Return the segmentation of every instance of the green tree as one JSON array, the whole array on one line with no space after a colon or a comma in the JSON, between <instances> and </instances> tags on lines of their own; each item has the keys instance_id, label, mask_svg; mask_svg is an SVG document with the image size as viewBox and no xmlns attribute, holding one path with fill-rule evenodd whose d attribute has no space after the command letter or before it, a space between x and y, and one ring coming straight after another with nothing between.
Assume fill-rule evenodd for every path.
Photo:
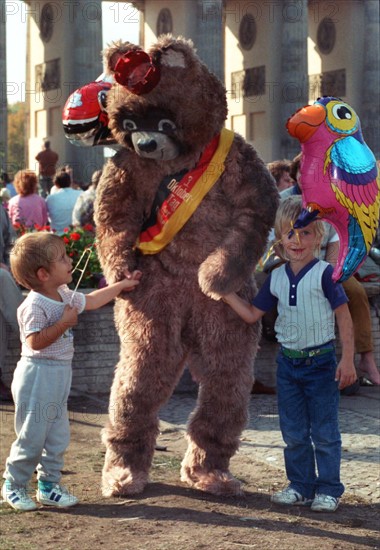
<instances>
[{"instance_id":1,"label":"green tree","mask_svg":"<svg viewBox=\"0 0 380 550\"><path fill-rule=\"evenodd\" d=\"M7 170L8 174L13 176L17 171L26 167L26 115L26 104L23 102L18 102L8 106L8 147Z\"/></svg>"}]
</instances>

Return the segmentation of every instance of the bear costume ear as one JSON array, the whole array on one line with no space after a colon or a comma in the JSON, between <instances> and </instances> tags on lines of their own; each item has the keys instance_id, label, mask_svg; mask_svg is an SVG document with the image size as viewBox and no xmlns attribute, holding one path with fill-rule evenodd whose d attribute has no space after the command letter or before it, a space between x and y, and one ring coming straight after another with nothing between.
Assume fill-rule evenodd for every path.
<instances>
[{"instance_id":1,"label":"bear costume ear","mask_svg":"<svg viewBox=\"0 0 380 550\"><path fill-rule=\"evenodd\" d=\"M166 67L170 69L189 69L197 64L198 60L196 55L196 51L192 41L181 36L177 38L174 37L170 34L160 36L156 44L153 45L148 51L154 63L159 66Z\"/></svg>"},{"instance_id":2,"label":"bear costume ear","mask_svg":"<svg viewBox=\"0 0 380 550\"><path fill-rule=\"evenodd\" d=\"M182 52L171 49L167 49L169 50L164 51L161 57L161 65L167 66L169 67L186 68L186 62L184 54Z\"/></svg>"}]
</instances>

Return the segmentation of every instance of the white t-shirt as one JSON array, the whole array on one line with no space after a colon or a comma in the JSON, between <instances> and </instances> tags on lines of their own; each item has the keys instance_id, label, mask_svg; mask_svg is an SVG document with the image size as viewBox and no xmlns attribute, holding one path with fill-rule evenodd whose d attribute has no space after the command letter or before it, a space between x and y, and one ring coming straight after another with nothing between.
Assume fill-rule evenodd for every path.
<instances>
[{"instance_id":1,"label":"white t-shirt","mask_svg":"<svg viewBox=\"0 0 380 550\"><path fill-rule=\"evenodd\" d=\"M35 291L31 290L26 298L19 307L17 311L17 316L20 329L20 335L22 346L21 353L22 357L33 357L54 360L71 361L74 353L73 338L73 334L70 328L54 342L49 346L40 350L34 350L29 347L26 339L29 335L40 331L55 324L62 316L65 305L70 304L77 309L78 313L82 313L85 307L86 302L86 298L84 294L72 291L66 285L62 285L58 290L63 302L61 302L51 299Z\"/></svg>"}]
</instances>

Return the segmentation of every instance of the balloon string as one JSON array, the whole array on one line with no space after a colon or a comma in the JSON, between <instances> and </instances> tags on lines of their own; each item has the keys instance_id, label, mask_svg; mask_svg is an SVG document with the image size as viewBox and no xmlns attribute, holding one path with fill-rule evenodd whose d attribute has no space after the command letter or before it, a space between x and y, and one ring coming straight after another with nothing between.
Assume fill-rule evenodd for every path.
<instances>
[{"instance_id":1,"label":"balloon string","mask_svg":"<svg viewBox=\"0 0 380 550\"><path fill-rule=\"evenodd\" d=\"M69 305L71 306L72 304L73 299L82 280L88 264L91 256L92 250L92 246L90 247L85 249L82 254L76 265L72 271L72 273L79 271L81 274L74 289ZM85 254L88 254L87 260L86 260L83 268L79 268L79 264L80 265Z\"/></svg>"},{"instance_id":2,"label":"balloon string","mask_svg":"<svg viewBox=\"0 0 380 550\"><path fill-rule=\"evenodd\" d=\"M291 227L291 229L288 235L289 240L293 235L294 233L296 236L298 245L300 245L299 229L294 229L294 224L293 220L290 221Z\"/></svg>"},{"instance_id":3,"label":"balloon string","mask_svg":"<svg viewBox=\"0 0 380 550\"><path fill-rule=\"evenodd\" d=\"M260 266L263 267L269 259L272 254L275 253L275 246L281 242L281 238L280 240L273 242L271 246L269 248L264 256L260 258L259 263Z\"/></svg>"}]
</instances>

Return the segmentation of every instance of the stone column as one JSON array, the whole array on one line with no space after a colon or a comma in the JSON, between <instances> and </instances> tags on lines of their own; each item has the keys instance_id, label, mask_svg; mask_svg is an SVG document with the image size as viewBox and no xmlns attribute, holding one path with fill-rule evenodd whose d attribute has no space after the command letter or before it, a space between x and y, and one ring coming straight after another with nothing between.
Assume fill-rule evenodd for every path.
<instances>
[{"instance_id":1,"label":"stone column","mask_svg":"<svg viewBox=\"0 0 380 550\"><path fill-rule=\"evenodd\" d=\"M362 103L360 117L365 140L373 152L378 161L380 158L380 129L379 125L380 115L380 61L379 57L380 43L380 25L379 4L378 0L364 0L364 51L362 85Z\"/></svg>"},{"instance_id":2,"label":"stone column","mask_svg":"<svg viewBox=\"0 0 380 550\"><path fill-rule=\"evenodd\" d=\"M75 70L75 80L82 84L94 80L97 76L96 71L102 72L101 52L102 48L102 21L101 17L102 11L102 0L77 0L78 7L75 12L74 29L72 36L74 42L72 46L73 59Z\"/></svg>"},{"instance_id":3,"label":"stone column","mask_svg":"<svg viewBox=\"0 0 380 550\"><path fill-rule=\"evenodd\" d=\"M308 103L308 76L307 53L308 21L308 5L307 0L300 0L289 2L285 2L281 5L282 33L279 43L281 44L281 99L281 117L279 127L281 157L291 159L300 151L299 142L288 134L285 127L287 119L299 108Z\"/></svg>"},{"instance_id":4,"label":"stone column","mask_svg":"<svg viewBox=\"0 0 380 550\"><path fill-rule=\"evenodd\" d=\"M0 9L0 170L6 171L7 161L7 98L6 75L6 20L4 7Z\"/></svg>"},{"instance_id":5,"label":"stone column","mask_svg":"<svg viewBox=\"0 0 380 550\"><path fill-rule=\"evenodd\" d=\"M74 70L74 80L79 86L95 80L103 72L101 55L102 47L102 35L101 0L77 0L76 5L75 16L71 38L73 40L72 51ZM69 144L71 161L77 178L81 181L89 181L93 171L102 166L104 162L103 153L103 146L96 146L92 148L80 147L75 147Z\"/></svg>"},{"instance_id":6,"label":"stone column","mask_svg":"<svg viewBox=\"0 0 380 550\"><path fill-rule=\"evenodd\" d=\"M197 31L196 45L199 56L212 72L222 81L224 81L224 52L223 11L222 0L198 0L197 9Z\"/></svg>"}]
</instances>

